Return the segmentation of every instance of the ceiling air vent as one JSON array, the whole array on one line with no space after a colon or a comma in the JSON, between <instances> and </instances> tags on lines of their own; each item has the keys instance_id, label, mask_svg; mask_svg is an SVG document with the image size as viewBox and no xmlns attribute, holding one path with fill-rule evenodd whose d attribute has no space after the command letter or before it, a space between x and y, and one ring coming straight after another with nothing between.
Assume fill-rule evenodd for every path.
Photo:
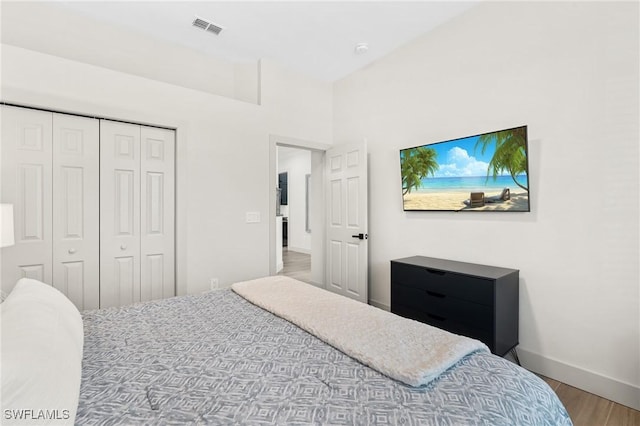
<instances>
[{"instance_id":1,"label":"ceiling air vent","mask_svg":"<svg viewBox=\"0 0 640 426\"><path fill-rule=\"evenodd\" d=\"M215 34L215 35L219 35L220 33L223 29L223 27L222 27L204 19L197 17L196 16L192 24L192 25L196 27Z\"/></svg>"}]
</instances>

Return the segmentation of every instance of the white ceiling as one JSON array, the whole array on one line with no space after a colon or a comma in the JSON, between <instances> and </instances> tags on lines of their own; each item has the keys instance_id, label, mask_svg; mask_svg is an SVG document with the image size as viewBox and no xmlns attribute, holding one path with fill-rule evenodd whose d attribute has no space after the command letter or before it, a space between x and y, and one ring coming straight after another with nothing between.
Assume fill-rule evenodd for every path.
<instances>
[{"instance_id":1,"label":"white ceiling","mask_svg":"<svg viewBox=\"0 0 640 426\"><path fill-rule=\"evenodd\" d=\"M365 66L411 40L469 9L480 0L462 2L447 1L225 1L47 1L45 6L57 8L61 12L80 14L90 21L101 21L100 29L110 26L124 27L154 39L185 46L223 60L238 63L254 62L261 58L273 59L289 67L326 81L333 81ZM223 33L217 36L191 26L195 15L224 27ZM356 43L368 42L369 52L358 56L354 51ZM34 17L34 25L46 16ZM64 28L64 31L74 32L74 28ZM3 6L9 2L2 0Z\"/></svg>"}]
</instances>

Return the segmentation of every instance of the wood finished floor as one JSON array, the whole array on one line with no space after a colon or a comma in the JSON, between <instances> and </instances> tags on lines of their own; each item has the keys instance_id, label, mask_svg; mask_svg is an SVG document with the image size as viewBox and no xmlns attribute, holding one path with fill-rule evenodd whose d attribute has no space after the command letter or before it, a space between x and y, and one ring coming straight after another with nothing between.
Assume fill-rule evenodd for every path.
<instances>
[{"instance_id":1,"label":"wood finished floor","mask_svg":"<svg viewBox=\"0 0 640 426\"><path fill-rule=\"evenodd\" d=\"M556 393L566 408L573 422L574 426L640 426L640 411L635 410L617 403L549 378L542 377Z\"/></svg>"},{"instance_id":2,"label":"wood finished floor","mask_svg":"<svg viewBox=\"0 0 640 426\"><path fill-rule=\"evenodd\" d=\"M575 426L640 426L640 412L619 404L560 382L550 378L542 377L554 391L565 406ZM311 256L307 254L291 251L284 248L283 253L284 268L279 274L288 276L311 283Z\"/></svg>"},{"instance_id":3,"label":"wood finished floor","mask_svg":"<svg viewBox=\"0 0 640 426\"><path fill-rule=\"evenodd\" d=\"M311 284L311 255L289 250L285 246L283 249L283 260L284 268L277 274L288 276Z\"/></svg>"}]
</instances>

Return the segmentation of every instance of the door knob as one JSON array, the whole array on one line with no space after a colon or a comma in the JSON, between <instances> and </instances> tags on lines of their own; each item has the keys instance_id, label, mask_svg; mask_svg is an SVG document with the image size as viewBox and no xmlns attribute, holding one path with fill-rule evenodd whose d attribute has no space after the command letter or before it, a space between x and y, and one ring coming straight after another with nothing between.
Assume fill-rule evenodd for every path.
<instances>
[{"instance_id":1,"label":"door knob","mask_svg":"<svg viewBox=\"0 0 640 426\"><path fill-rule=\"evenodd\" d=\"M360 234L352 235L353 238L357 238L361 240L368 239L368 234L358 233Z\"/></svg>"},{"instance_id":2,"label":"door knob","mask_svg":"<svg viewBox=\"0 0 640 426\"><path fill-rule=\"evenodd\" d=\"M68 251L69 254L73 254L76 253L76 249L72 248L71 247Z\"/></svg>"},{"instance_id":3,"label":"door knob","mask_svg":"<svg viewBox=\"0 0 640 426\"><path fill-rule=\"evenodd\" d=\"M127 249L127 245L126 244L122 244L120 247L121 250L125 250Z\"/></svg>"}]
</instances>

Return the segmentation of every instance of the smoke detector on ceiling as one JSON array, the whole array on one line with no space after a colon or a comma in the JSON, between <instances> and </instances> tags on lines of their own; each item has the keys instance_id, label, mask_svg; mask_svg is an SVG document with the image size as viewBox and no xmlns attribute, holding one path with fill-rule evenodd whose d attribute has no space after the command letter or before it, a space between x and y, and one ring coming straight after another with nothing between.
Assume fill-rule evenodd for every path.
<instances>
[{"instance_id":1,"label":"smoke detector on ceiling","mask_svg":"<svg viewBox=\"0 0 640 426\"><path fill-rule=\"evenodd\" d=\"M367 53L369 49L369 47L368 43L363 43L357 43L354 49L355 54L360 55Z\"/></svg>"},{"instance_id":2,"label":"smoke detector on ceiling","mask_svg":"<svg viewBox=\"0 0 640 426\"><path fill-rule=\"evenodd\" d=\"M218 36L224 28L205 19L196 16L192 24L192 25L196 27L212 33Z\"/></svg>"}]
</instances>

